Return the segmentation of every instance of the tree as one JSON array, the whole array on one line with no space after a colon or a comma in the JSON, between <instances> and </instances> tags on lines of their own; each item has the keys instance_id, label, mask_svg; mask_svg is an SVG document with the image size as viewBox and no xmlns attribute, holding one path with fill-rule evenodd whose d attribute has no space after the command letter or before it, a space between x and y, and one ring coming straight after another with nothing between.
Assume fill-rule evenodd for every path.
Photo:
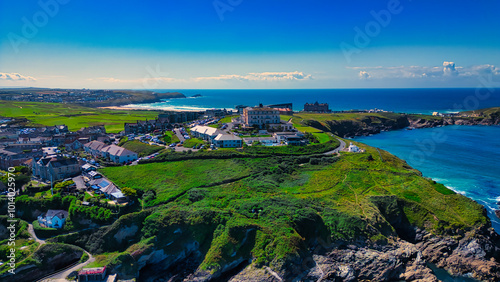
<instances>
[{"instance_id":1,"label":"tree","mask_svg":"<svg viewBox=\"0 0 500 282\"><path fill-rule=\"evenodd\" d=\"M126 196L135 197L137 196L137 191L134 189L127 187L125 187L121 189L122 193Z\"/></svg>"}]
</instances>

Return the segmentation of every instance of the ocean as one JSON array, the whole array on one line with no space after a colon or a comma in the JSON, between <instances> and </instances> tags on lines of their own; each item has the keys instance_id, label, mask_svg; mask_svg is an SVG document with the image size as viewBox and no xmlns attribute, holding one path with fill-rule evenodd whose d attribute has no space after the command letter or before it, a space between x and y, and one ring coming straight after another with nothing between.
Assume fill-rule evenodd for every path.
<instances>
[{"instance_id":1,"label":"ocean","mask_svg":"<svg viewBox=\"0 0 500 282\"><path fill-rule=\"evenodd\" d=\"M454 112L464 109L473 109L500 106L500 89L496 89L492 95L485 89L479 89L476 94L476 89L323 89L265 90L193 90L171 89L169 90L153 90L159 92L179 92L185 94L189 98L173 99L158 103L130 105L126 107L150 109L177 110L202 110L216 108L234 109L236 105L254 106L261 103L265 105L271 104L292 103L294 111L301 111L305 103L328 103L331 110L338 111L356 109L380 109L397 112L429 114L436 111L441 112ZM191 98L199 93L201 97Z\"/></svg>"},{"instance_id":2,"label":"ocean","mask_svg":"<svg viewBox=\"0 0 500 282\"><path fill-rule=\"evenodd\" d=\"M500 220L494 214L494 210L499 208L496 203L500 201L500 167L497 163L500 159L500 126L447 126L438 128L393 131L356 139L356 140L385 150L405 160L413 167L421 171L425 177L429 177L466 196L473 199L486 207L489 216L496 231L500 234ZM133 105L134 108L176 110L200 110L214 108L223 108L232 109L237 105L246 105L292 103L295 111L301 111L305 102L329 103L331 109L337 111L355 109L380 109L397 112L429 114L436 111L444 113L500 106L500 89L493 89L491 93L484 89L316 89L313 90L155 90L159 92L180 92L188 96L203 95L197 98L173 99L159 103Z\"/></svg>"},{"instance_id":3,"label":"ocean","mask_svg":"<svg viewBox=\"0 0 500 282\"><path fill-rule=\"evenodd\" d=\"M408 130L402 130L387 132L371 136L355 138L355 140L387 151L407 161L409 165L421 171L425 177L429 177L455 191L475 200L486 207L489 216L496 231L500 234L500 219L495 216L494 210L499 208L497 204L500 200L500 167L497 163L500 159L500 126L453 126Z\"/></svg>"}]
</instances>

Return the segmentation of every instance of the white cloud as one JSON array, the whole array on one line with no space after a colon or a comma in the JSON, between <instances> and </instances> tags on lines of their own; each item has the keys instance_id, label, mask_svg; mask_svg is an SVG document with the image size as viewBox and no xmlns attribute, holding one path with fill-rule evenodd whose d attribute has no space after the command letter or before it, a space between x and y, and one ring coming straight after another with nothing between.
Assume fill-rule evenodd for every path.
<instances>
[{"instance_id":1,"label":"white cloud","mask_svg":"<svg viewBox=\"0 0 500 282\"><path fill-rule=\"evenodd\" d=\"M33 77L29 76L25 76L18 73L1 73L0 71L0 80L4 80L19 81L35 81L37 80Z\"/></svg>"},{"instance_id":2,"label":"white cloud","mask_svg":"<svg viewBox=\"0 0 500 282\"><path fill-rule=\"evenodd\" d=\"M368 79L370 78L370 74L368 72L364 71L360 71L359 74L360 79Z\"/></svg>"},{"instance_id":3,"label":"white cloud","mask_svg":"<svg viewBox=\"0 0 500 282\"><path fill-rule=\"evenodd\" d=\"M229 74L231 75L221 75L213 77L200 77L194 78L195 81L214 80L218 81L222 80L245 81L292 81L312 79L313 77L302 72L295 71L293 72L271 72L253 73L249 73L245 75Z\"/></svg>"},{"instance_id":4,"label":"white cloud","mask_svg":"<svg viewBox=\"0 0 500 282\"><path fill-rule=\"evenodd\" d=\"M356 70L357 75L362 79L370 78L371 79L427 79L444 81L445 80L452 80L455 78L479 78L480 76L491 75L500 77L500 70L493 65L488 64L484 65L477 65L468 67L456 66L455 62L444 61L442 66L402 66L384 67L380 66L370 67L346 67L349 69Z\"/></svg>"},{"instance_id":5,"label":"white cloud","mask_svg":"<svg viewBox=\"0 0 500 282\"><path fill-rule=\"evenodd\" d=\"M449 62L445 61L444 63L443 61L443 74L447 76L454 76L458 75L458 73L455 67L455 63L453 62Z\"/></svg>"}]
</instances>

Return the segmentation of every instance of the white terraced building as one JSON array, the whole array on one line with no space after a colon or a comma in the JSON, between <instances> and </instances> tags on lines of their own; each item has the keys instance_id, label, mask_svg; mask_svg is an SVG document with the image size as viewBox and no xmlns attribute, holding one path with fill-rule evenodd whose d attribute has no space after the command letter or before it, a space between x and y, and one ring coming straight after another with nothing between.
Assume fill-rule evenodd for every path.
<instances>
[{"instance_id":1,"label":"white terraced building","mask_svg":"<svg viewBox=\"0 0 500 282\"><path fill-rule=\"evenodd\" d=\"M212 127L206 126L200 126L198 125L191 128L191 133L194 137L198 138L212 142L221 132L217 129Z\"/></svg>"}]
</instances>

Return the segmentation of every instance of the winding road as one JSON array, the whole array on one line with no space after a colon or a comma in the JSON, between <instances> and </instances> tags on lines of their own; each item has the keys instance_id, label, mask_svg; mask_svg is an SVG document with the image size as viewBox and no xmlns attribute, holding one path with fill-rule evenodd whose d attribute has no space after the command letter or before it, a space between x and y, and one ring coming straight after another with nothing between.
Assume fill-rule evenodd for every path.
<instances>
[{"instance_id":1,"label":"winding road","mask_svg":"<svg viewBox=\"0 0 500 282\"><path fill-rule=\"evenodd\" d=\"M346 147L346 143L342 140L338 138L337 139L340 143L340 145L335 149L331 151L326 152L323 154L328 155L340 152L341 151Z\"/></svg>"},{"instance_id":2,"label":"winding road","mask_svg":"<svg viewBox=\"0 0 500 282\"><path fill-rule=\"evenodd\" d=\"M47 281L54 282L67 282L66 277L74 271L77 271L96 259L88 252L84 250L84 252L88 255L89 259L82 263L73 264L67 267L57 271L42 278L37 280L39 282L49 282ZM28 231L34 240L40 244L39 248L47 242L37 237L32 224L28 224Z\"/></svg>"}]
</instances>

